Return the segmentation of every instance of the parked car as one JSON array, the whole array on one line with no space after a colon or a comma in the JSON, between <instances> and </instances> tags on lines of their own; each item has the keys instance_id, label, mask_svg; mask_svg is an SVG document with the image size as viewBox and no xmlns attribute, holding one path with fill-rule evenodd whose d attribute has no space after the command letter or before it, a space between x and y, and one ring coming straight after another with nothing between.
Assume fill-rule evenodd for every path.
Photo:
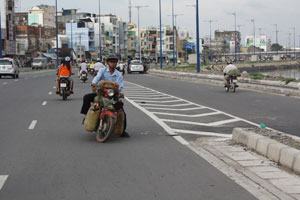
<instances>
[{"instance_id":1,"label":"parked car","mask_svg":"<svg viewBox=\"0 0 300 200\"><path fill-rule=\"evenodd\" d=\"M32 69L47 69L48 67L48 59L43 57L37 57L39 58L34 58L32 64Z\"/></svg>"},{"instance_id":2,"label":"parked car","mask_svg":"<svg viewBox=\"0 0 300 200\"><path fill-rule=\"evenodd\" d=\"M132 60L129 65L127 69L128 74L133 73L131 72L135 72L144 73L145 71L145 69L143 63L138 60Z\"/></svg>"},{"instance_id":3,"label":"parked car","mask_svg":"<svg viewBox=\"0 0 300 200\"><path fill-rule=\"evenodd\" d=\"M19 68L17 64L14 59L8 58L1 58L0 61L0 78L2 78L2 76L10 76L15 79L18 78L19 78Z\"/></svg>"}]
</instances>

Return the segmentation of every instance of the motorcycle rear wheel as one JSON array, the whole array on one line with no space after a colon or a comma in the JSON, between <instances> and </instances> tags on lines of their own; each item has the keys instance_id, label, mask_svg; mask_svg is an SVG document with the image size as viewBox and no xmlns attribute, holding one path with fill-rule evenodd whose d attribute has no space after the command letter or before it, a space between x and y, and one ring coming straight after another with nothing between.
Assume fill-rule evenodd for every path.
<instances>
[{"instance_id":1,"label":"motorcycle rear wheel","mask_svg":"<svg viewBox=\"0 0 300 200\"><path fill-rule=\"evenodd\" d=\"M113 132L115 130L116 120L115 118L108 116L104 116L102 124L102 128L100 131L98 128L96 135L96 141L100 143L104 143L108 140L110 136Z\"/></svg>"},{"instance_id":2,"label":"motorcycle rear wheel","mask_svg":"<svg viewBox=\"0 0 300 200\"><path fill-rule=\"evenodd\" d=\"M67 99L67 94L66 89L62 89L62 97L65 102Z\"/></svg>"}]
</instances>

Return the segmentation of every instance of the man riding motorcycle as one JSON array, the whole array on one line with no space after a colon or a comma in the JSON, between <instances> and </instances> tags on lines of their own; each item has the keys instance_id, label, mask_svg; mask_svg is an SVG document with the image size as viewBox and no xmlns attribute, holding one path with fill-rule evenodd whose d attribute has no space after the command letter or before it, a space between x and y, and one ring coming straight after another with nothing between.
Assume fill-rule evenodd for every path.
<instances>
[{"instance_id":1,"label":"man riding motorcycle","mask_svg":"<svg viewBox=\"0 0 300 200\"><path fill-rule=\"evenodd\" d=\"M98 74L99 70L103 68L106 68L104 64L102 64L100 58L98 58L97 61L94 66L95 74Z\"/></svg>"},{"instance_id":2,"label":"man riding motorcycle","mask_svg":"<svg viewBox=\"0 0 300 200\"><path fill-rule=\"evenodd\" d=\"M233 77L238 78L236 77L240 76L240 72L236 66L235 65L234 66L232 62L228 62L228 65L225 67L223 71L224 75L224 83L226 87L229 83L230 85L230 79Z\"/></svg>"},{"instance_id":3,"label":"man riding motorcycle","mask_svg":"<svg viewBox=\"0 0 300 200\"><path fill-rule=\"evenodd\" d=\"M80 74L81 76L82 72L86 72L87 73L88 72L87 67L87 63L85 61L84 59L80 65Z\"/></svg>"},{"instance_id":4,"label":"man riding motorcycle","mask_svg":"<svg viewBox=\"0 0 300 200\"><path fill-rule=\"evenodd\" d=\"M60 94L60 86L59 82L61 77L67 77L69 79L70 83L70 93L73 94L73 80L71 79L72 71L71 62L71 58L67 56L62 61L62 63L57 70L56 88L56 94Z\"/></svg>"},{"instance_id":5,"label":"man riding motorcycle","mask_svg":"<svg viewBox=\"0 0 300 200\"><path fill-rule=\"evenodd\" d=\"M94 100L97 95L96 90L97 92L97 86L100 82L101 81L111 81L116 83L120 86L118 87L121 93L124 87L124 82L122 74L118 71L117 72L116 68L118 61L118 57L115 55L111 55L106 59L107 63L107 67L103 68L101 68L96 76L93 80L91 85L93 93L88 94L84 96L82 108L80 113L85 115L87 114L92 102L94 102ZM124 122L124 130L122 136L123 137L129 137L128 133L126 131L125 133L126 127L126 116L125 112L123 108L123 104L124 103L120 102L116 106L120 108L124 113L125 117Z\"/></svg>"}]
</instances>

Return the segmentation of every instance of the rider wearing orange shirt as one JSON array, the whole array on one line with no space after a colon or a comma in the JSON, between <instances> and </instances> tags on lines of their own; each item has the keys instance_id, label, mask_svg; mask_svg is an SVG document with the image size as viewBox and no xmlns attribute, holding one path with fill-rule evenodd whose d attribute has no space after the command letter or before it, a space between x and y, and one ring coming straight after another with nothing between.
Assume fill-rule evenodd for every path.
<instances>
[{"instance_id":1,"label":"rider wearing orange shirt","mask_svg":"<svg viewBox=\"0 0 300 200\"><path fill-rule=\"evenodd\" d=\"M73 93L73 80L70 78L72 74L71 60L70 57L65 57L58 69L57 72L57 76L56 93L59 94L60 92L60 88L59 81L60 77L67 77L69 79L70 83L70 91L72 95Z\"/></svg>"}]
</instances>

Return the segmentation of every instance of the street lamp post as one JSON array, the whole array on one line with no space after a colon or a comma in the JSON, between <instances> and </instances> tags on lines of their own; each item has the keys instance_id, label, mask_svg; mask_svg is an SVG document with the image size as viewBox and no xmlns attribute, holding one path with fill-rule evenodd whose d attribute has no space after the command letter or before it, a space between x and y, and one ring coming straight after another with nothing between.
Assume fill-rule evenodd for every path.
<instances>
[{"instance_id":1,"label":"street lamp post","mask_svg":"<svg viewBox=\"0 0 300 200\"><path fill-rule=\"evenodd\" d=\"M141 44L140 29L140 10L141 8L150 7L148 6L135 6L136 9L137 7L138 15L138 33L139 47L139 59L141 63L142 60L141 55L142 57L141 48Z\"/></svg>"},{"instance_id":2,"label":"street lamp post","mask_svg":"<svg viewBox=\"0 0 300 200\"><path fill-rule=\"evenodd\" d=\"M1 14L1 9L0 11L0 58L2 58L2 26L1 19L2 21Z\"/></svg>"},{"instance_id":3,"label":"street lamp post","mask_svg":"<svg viewBox=\"0 0 300 200\"><path fill-rule=\"evenodd\" d=\"M296 27L293 27L293 32L294 36L293 34L294 38L294 59L296 59Z\"/></svg>"},{"instance_id":4,"label":"street lamp post","mask_svg":"<svg viewBox=\"0 0 300 200\"><path fill-rule=\"evenodd\" d=\"M173 66L177 65L176 64L175 51L175 21L174 17L175 19L174 14L175 16L174 9L174 0L172 0L172 23L173 37Z\"/></svg>"},{"instance_id":5,"label":"street lamp post","mask_svg":"<svg viewBox=\"0 0 300 200\"><path fill-rule=\"evenodd\" d=\"M197 64L196 69L197 73L200 73L201 66L200 51L200 39L199 35L200 31L199 20L199 0L196 0L196 29L197 51Z\"/></svg>"},{"instance_id":6,"label":"street lamp post","mask_svg":"<svg viewBox=\"0 0 300 200\"><path fill-rule=\"evenodd\" d=\"M56 62L57 66L59 65L59 61L58 58L59 60L58 49L58 13L57 0L55 0L56 14L55 18L56 22Z\"/></svg>"},{"instance_id":7,"label":"street lamp post","mask_svg":"<svg viewBox=\"0 0 300 200\"><path fill-rule=\"evenodd\" d=\"M235 42L234 40L235 55L235 61L237 61L237 15L236 12L232 13L233 17L234 15L234 28L235 26L234 38Z\"/></svg>"},{"instance_id":8,"label":"street lamp post","mask_svg":"<svg viewBox=\"0 0 300 200\"><path fill-rule=\"evenodd\" d=\"M98 19L99 27L99 58L102 62L102 40L101 25L102 27L101 22L101 0L99 0L98 4L99 8L99 14L98 12L99 16L99 21Z\"/></svg>"},{"instance_id":9,"label":"street lamp post","mask_svg":"<svg viewBox=\"0 0 300 200\"><path fill-rule=\"evenodd\" d=\"M253 38L254 36L253 41L253 48L254 46L253 50L254 56L256 53L256 35L255 20L253 19L251 19L251 21L253 24Z\"/></svg>"},{"instance_id":10,"label":"street lamp post","mask_svg":"<svg viewBox=\"0 0 300 200\"><path fill-rule=\"evenodd\" d=\"M159 12L160 28L160 67L162 70L163 66L163 59L162 61L163 57L162 44L162 20L161 5L161 0L159 0Z\"/></svg>"}]
</instances>

